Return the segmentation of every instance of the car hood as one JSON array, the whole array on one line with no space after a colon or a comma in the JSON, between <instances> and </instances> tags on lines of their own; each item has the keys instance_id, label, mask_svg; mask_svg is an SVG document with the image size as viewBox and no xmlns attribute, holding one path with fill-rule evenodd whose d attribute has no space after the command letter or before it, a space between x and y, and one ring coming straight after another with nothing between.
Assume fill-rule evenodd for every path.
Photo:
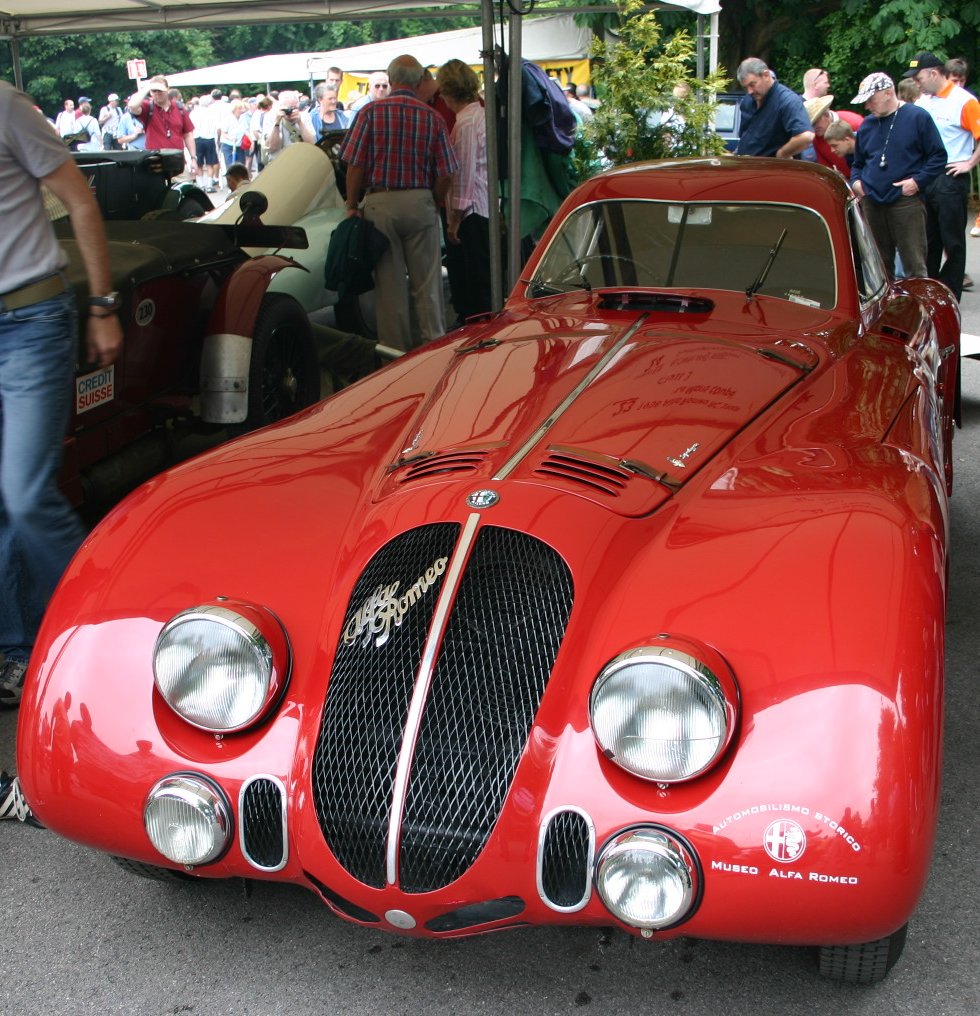
<instances>
[{"instance_id":1,"label":"car hood","mask_svg":"<svg viewBox=\"0 0 980 1016\"><path fill-rule=\"evenodd\" d=\"M513 322L497 330L478 333L460 344L405 430L405 442L376 491L375 500L421 485L450 481L468 473L489 480L544 484L595 500L623 515L645 515L682 486L725 445L816 365L816 352L799 342L792 345L767 332L732 338L706 328L704 319L680 327L643 315L620 314L610 321L558 321L543 334L539 319Z\"/></svg>"}]
</instances>

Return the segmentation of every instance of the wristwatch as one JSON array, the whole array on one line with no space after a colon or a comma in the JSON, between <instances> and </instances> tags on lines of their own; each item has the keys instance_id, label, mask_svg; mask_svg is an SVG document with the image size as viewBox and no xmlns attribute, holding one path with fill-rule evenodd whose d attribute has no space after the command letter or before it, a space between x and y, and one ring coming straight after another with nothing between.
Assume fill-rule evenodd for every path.
<instances>
[{"instance_id":1,"label":"wristwatch","mask_svg":"<svg viewBox=\"0 0 980 1016\"><path fill-rule=\"evenodd\" d=\"M119 292L114 291L102 296L90 296L87 303L91 307L104 308L113 311L119 310L122 305L122 300Z\"/></svg>"}]
</instances>

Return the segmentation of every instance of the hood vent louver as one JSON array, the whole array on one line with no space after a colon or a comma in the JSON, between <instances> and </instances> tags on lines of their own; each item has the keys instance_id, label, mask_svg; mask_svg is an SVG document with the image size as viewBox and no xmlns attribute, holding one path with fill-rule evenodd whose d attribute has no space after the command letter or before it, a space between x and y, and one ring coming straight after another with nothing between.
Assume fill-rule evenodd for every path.
<instances>
[{"instance_id":1,"label":"hood vent louver","mask_svg":"<svg viewBox=\"0 0 980 1016\"><path fill-rule=\"evenodd\" d=\"M679 485L665 473L659 473L641 463L576 448L554 445L547 447L547 452L528 475L550 486L576 494L626 517L638 517L648 514L669 498Z\"/></svg>"},{"instance_id":2,"label":"hood vent louver","mask_svg":"<svg viewBox=\"0 0 980 1016\"><path fill-rule=\"evenodd\" d=\"M425 453L409 458L399 460L389 471L401 473L397 478L399 485L436 477L446 477L453 474L467 474L476 472L484 463L488 453L488 449L468 449L434 453Z\"/></svg>"},{"instance_id":3,"label":"hood vent louver","mask_svg":"<svg viewBox=\"0 0 980 1016\"><path fill-rule=\"evenodd\" d=\"M623 493L633 475L611 459L608 465L597 460L569 450L550 449L550 454L542 460L535 470L536 474L545 476L560 477L612 496L617 497Z\"/></svg>"}]
</instances>

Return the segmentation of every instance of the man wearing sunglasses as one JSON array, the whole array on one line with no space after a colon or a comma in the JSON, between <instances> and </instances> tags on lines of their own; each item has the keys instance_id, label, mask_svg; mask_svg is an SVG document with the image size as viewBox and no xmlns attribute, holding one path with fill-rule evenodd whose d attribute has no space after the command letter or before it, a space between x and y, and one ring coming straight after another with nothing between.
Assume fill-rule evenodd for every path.
<instances>
[{"instance_id":1,"label":"man wearing sunglasses","mask_svg":"<svg viewBox=\"0 0 980 1016\"><path fill-rule=\"evenodd\" d=\"M197 174L196 154L193 124L187 111L170 98L166 79L159 75L146 80L142 89L130 97L127 106L132 115L141 121L145 129L145 146L147 150L172 149L185 149L192 174Z\"/></svg>"}]
</instances>

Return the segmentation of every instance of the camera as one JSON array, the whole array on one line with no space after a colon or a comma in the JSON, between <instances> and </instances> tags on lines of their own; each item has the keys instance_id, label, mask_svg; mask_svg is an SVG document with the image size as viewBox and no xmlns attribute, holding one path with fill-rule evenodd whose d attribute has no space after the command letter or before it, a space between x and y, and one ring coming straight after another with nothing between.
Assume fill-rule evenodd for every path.
<instances>
[{"instance_id":1,"label":"camera","mask_svg":"<svg viewBox=\"0 0 980 1016\"><path fill-rule=\"evenodd\" d=\"M285 107L281 109L281 114L284 116L290 116L296 111L296 107L290 107Z\"/></svg>"}]
</instances>

